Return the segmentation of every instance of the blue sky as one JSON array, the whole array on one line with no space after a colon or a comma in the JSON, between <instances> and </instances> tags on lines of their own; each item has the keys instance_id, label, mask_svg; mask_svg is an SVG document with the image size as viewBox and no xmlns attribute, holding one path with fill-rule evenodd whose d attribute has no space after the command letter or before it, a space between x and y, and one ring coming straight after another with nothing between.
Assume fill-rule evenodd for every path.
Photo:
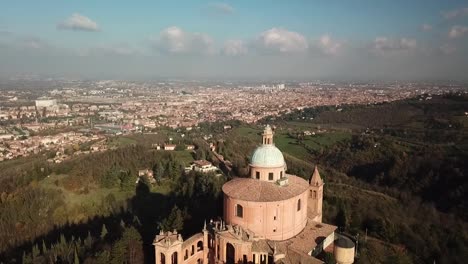
<instances>
[{"instance_id":1,"label":"blue sky","mask_svg":"<svg viewBox=\"0 0 468 264\"><path fill-rule=\"evenodd\" d=\"M160 76L227 78L275 78L410 79L467 79L462 68L468 68L468 1L414 0L356 0L250 1L103 1L31 1L3 1L0 13L0 75L31 73L98 77L103 76L143 77Z\"/></svg>"}]
</instances>

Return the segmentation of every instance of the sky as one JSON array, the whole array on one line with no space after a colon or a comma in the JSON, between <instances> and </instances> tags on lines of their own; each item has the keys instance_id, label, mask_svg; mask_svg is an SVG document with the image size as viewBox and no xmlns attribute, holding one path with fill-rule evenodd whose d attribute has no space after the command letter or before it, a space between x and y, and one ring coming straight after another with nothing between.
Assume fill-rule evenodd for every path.
<instances>
[{"instance_id":1,"label":"sky","mask_svg":"<svg viewBox=\"0 0 468 264\"><path fill-rule=\"evenodd\" d=\"M0 0L0 77L30 74L61 77L133 79L183 78L192 79L265 79L282 80L307 79L377 80L468 80L468 1L442 0L290 0L187 1L177 0L166 1L148 0L133 1L121 0L86 0L74 1L52 0L18 0L12 1Z\"/></svg>"}]
</instances>

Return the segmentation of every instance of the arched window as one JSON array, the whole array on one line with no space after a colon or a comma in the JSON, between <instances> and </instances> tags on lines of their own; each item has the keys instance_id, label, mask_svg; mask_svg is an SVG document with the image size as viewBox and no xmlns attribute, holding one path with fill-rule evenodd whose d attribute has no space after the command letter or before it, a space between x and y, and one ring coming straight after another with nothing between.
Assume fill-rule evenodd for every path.
<instances>
[{"instance_id":1,"label":"arched window","mask_svg":"<svg viewBox=\"0 0 468 264\"><path fill-rule=\"evenodd\" d=\"M297 211L300 211L301 209L301 199L299 199L297 203Z\"/></svg>"},{"instance_id":2,"label":"arched window","mask_svg":"<svg viewBox=\"0 0 468 264\"><path fill-rule=\"evenodd\" d=\"M313 199L317 199L317 191L313 191Z\"/></svg>"},{"instance_id":3,"label":"arched window","mask_svg":"<svg viewBox=\"0 0 468 264\"><path fill-rule=\"evenodd\" d=\"M194 245L192 245L191 250L191 254L192 256L195 252L195 249Z\"/></svg>"},{"instance_id":4,"label":"arched window","mask_svg":"<svg viewBox=\"0 0 468 264\"><path fill-rule=\"evenodd\" d=\"M280 171L280 178L283 178L283 171Z\"/></svg>"},{"instance_id":5,"label":"arched window","mask_svg":"<svg viewBox=\"0 0 468 264\"><path fill-rule=\"evenodd\" d=\"M197 252L203 250L203 243L204 242L201 241L197 242Z\"/></svg>"},{"instance_id":6,"label":"arched window","mask_svg":"<svg viewBox=\"0 0 468 264\"><path fill-rule=\"evenodd\" d=\"M188 258L188 249L186 249L185 252L184 260L187 260Z\"/></svg>"},{"instance_id":7,"label":"arched window","mask_svg":"<svg viewBox=\"0 0 468 264\"><path fill-rule=\"evenodd\" d=\"M178 264L178 254L179 253L175 252L171 255L171 263L174 264Z\"/></svg>"},{"instance_id":8,"label":"arched window","mask_svg":"<svg viewBox=\"0 0 468 264\"><path fill-rule=\"evenodd\" d=\"M242 218L243 218L243 207L241 205L237 204L236 207L236 216Z\"/></svg>"},{"instance_id":9,"label":"arched window","mask_svg":"<svg viewBox=\"0 0 468 264\"><path fill-rule=\"evenodd\" d=\"M165 258L165 254L164 253L160 253L160 264L165 264L166 263Z\"/></svg>"}]
</instances>

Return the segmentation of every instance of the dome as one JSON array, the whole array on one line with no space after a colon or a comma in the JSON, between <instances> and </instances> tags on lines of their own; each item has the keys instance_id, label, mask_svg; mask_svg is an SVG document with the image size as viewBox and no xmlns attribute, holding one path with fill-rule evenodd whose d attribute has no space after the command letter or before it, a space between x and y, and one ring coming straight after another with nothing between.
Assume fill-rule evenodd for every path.
<instances>
[{"instance_id":1,"label":"dome","mask_svg":"<svg viewBox=\"0 0 468 264\"><path fill-rule=\"evenodd\" d=\"M251 160L251 165L257 167L275 167L284 166L285 163L283 155L279 149L273 145L265 145L265 144L256 148L252 155Z\"/></svg>"}]
</instances>

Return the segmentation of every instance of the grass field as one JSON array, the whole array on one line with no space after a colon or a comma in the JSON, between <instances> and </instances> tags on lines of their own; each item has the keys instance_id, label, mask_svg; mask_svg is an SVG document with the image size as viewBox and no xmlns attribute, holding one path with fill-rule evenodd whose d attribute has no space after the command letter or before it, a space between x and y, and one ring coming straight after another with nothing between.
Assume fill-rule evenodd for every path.
<instances>
[{"instance_id":1,"label":"grass field","mask_svg":"<svg viewBox=\"0 0 468 264\"><path fill-rule=\"evenodd\" d=\"M233 131L233 132L244 137L250 138L254 140L258 139L259 141L260 142L261 142L261 138L260 134L262 131L258 129L256 129L249 127L242 126L237 128Z\"/></svg>"},{"instance_id":2,"label":"grass field","mask_svg":"<svg viewBox=\"0 0 468 264\"><path fill-rule=\"evenodd\" d=\"M138 143L137 142L137 141L131 138L119 136L117 137L112 137L108 139L108 146L112 148L112 147L116 147L116 148L134 144Z\"/></svg>"},{"instance_id":3,"label":"grass field","mask_svg":"<svg viewBox=\"0 0 468 264\"><path fill-rule=\"evenodd\" d=\"M46 189L53 189L61 191L65 207L59 211L60 214L64 214L71 222L77 222L86 220L87 216L99 214L103 207L110 206L112 205L104 203L111 193L112 195L112 200L116 202L123 201L134 195L134 192L130 191L123 191L118 188L91 188L85 193L79 193L67 190L57 183L69 176L67 175L57 175L53 174L39 182L40 186Z\"/></svg>"},{"instance_id":4,"label":"grass field","mask_svg":"<svg viewBox=\"0 0 468 264\"><path fill-rule=\"evenodd\" d=\"M290 137L286 134L276 134L274 140L275 144L280 150L300 159L307 160L310 155L309 154L307 150L296 142L296 139Z\"/></svg>"},{"instance_id":5,"label":"grass field","mask_svg":"<svg viewBox=\"0 0 468 264\"><path fill-rule=\"evenodd\" d=\"M352 138L350 133L342 132L332 132L330 133L325 133L307 137L303 140L304 144L313 149L317 150L321 148L328 147L333 145L340 141L341 141Z\"/></svg>"},{"instance_id":6,"label":"grass field","mask_svg":"<svg viewBox=\"0 0 468 264\"><path fill-rule=\"evenodd\" d=\"M172 151L171 153L175 154L176 160L180 161L184 163L184 165L189 165L194 159L190 151L184 150L180 150L182 151Z\"/></svg>"},{"instance_id":7,"label":"grass field","mask_svg":"<svg viewBox=\"0 0 468 264\"><path fill-rule=\"evenodd\" d=\"M160 185L156 185L156 184L151 187L151 192L153 193L157 193L165 195L167 195L171 192L172 188L171 181L167 180L162 180Z\"/></svg>"},{"instance_id":8,"label":"grass field","mask_svg":"<svg viewBox=\"0 0 468 264\"><path fill-rule=\"evenodd\" d=\"M296 138L291 138L284 130L278 129L275 135L274 140L275 145L282 151L294 157L301 159L307 159L311 156L305 147L297 143ZM317 149L328 147L340 141L351 138L351 133L341 130L340 131L325 133L306 137L303 142L304 144L313 149L319 150ZM241 126L232 131L243 137L249 138L257 142L261 143L261 130L249 127ZM303 129L316 129L317 125L315 124L298 122L294 122L295 125L300 124Z\"/></svg>"}]
</instances>

